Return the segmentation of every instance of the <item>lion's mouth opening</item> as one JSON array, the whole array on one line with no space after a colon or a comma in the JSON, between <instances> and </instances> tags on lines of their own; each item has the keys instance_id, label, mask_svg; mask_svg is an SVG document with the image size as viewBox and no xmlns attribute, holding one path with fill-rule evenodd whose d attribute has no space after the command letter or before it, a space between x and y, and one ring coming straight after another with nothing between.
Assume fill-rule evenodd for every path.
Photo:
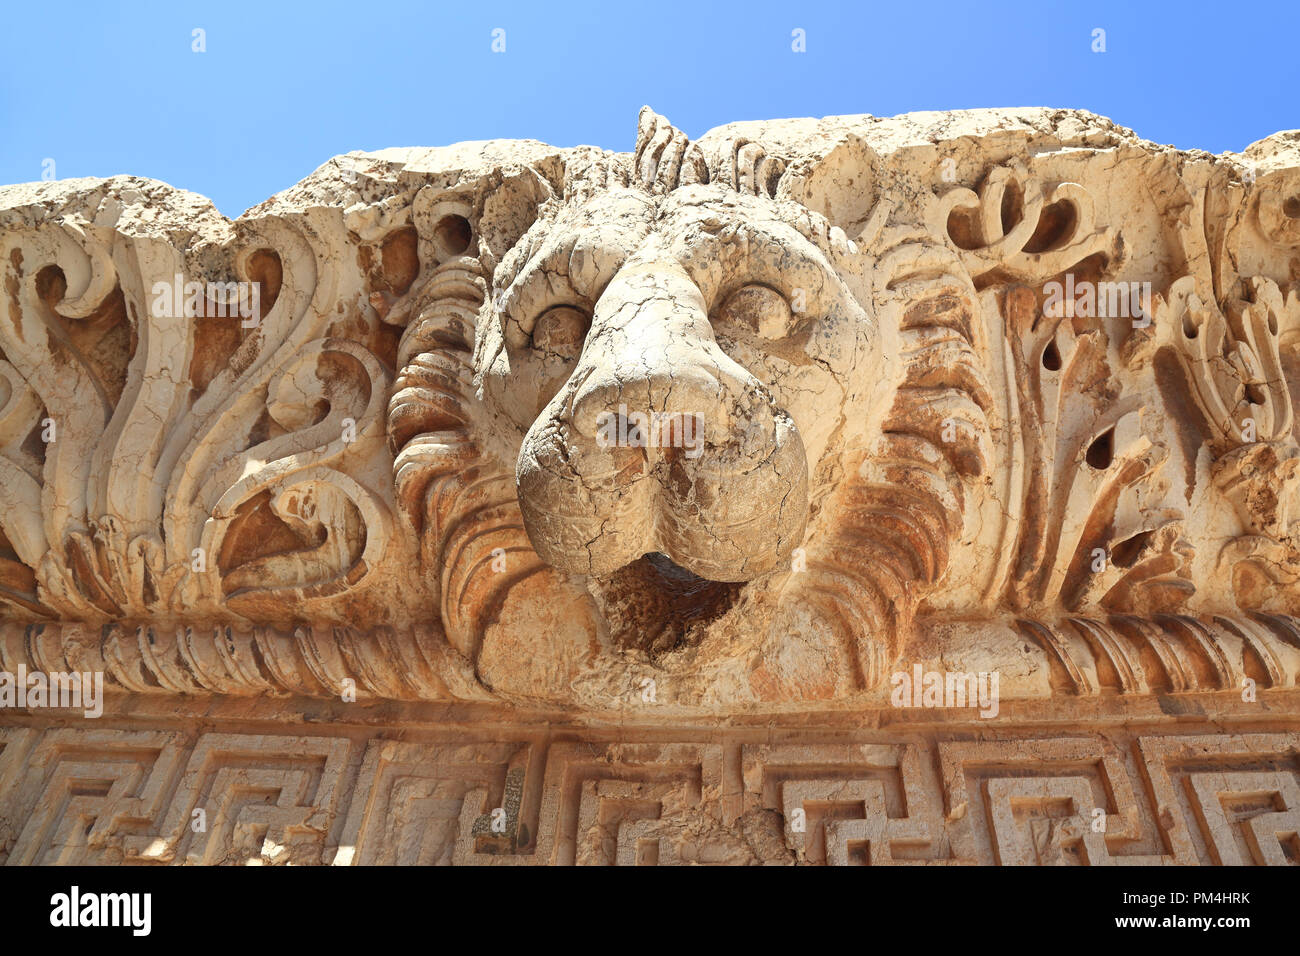
<instances>
[{"instance_id":1,"label":"lion's mouth opening","mask_svg":"<svg viewBox=\"0 0 1300 956\"><path fill-rule=\"evenodd\" d=\"M619 647L642 652L653 660L680 648L695 646L706 628L732 608L744 586L743 582L719 582L703 578L677 565L665 554L656 552L646 554L604 578L593 581L593 590L609 630L610 639Z\"/></svg>"}]
</instances>

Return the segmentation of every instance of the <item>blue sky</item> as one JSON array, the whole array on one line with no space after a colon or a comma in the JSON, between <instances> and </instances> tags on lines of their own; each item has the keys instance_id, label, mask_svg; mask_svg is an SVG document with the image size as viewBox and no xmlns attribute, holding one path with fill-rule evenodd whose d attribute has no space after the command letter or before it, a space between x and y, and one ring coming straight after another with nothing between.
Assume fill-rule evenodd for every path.
<instances>
[{"instance_id":1,"label":"blue sky","mask_svg":"<svg viewBox=\"0 0 1300 956\"><path fill-rule=\"evenodd\" d=\"M7 41L0 62L0 183L38 180L50 158L57 178L136 173L207 195L230 217L300 179L331 156L346 151L499 137L534 138L563 146L587 143L624 151L633 147L637 109L647 102L692 136L733 120L850 113L889 115L910 110L1039 105L1092 109L1158 142L1217 152L1237 150L1277 130L1300 127L1300 56L1295 52L1300 3L1290 0L1246 4L1110 2L769 2L536 0L530 3L381 1L327 2L16 3L6 0L2 15ZM206 53L192 52L194 29L205 30ZM1096 28L1105 29L1106 53L1091 51ZM791 50L794 29L805 31L806 53ZM505 30L505 52L492 52L493 29Z\"/></svg>"}]
</instances>

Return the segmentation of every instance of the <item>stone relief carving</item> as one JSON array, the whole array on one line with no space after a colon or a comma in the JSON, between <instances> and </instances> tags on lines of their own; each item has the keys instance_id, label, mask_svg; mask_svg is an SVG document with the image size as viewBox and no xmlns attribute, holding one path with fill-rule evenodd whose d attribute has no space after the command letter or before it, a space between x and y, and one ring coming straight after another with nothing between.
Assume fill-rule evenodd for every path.
<instances>
[{"instance_id":1,"label":"stone relief carving","mask_svg":"<svg viewBox=\"0 0 1300 956\"><path fill-rule=\"evenodd\" d=\"M476 865L1061 865L1294 865L1300 809L1295 734L1113 731L1093 738L1062 734L995 741L979 736L874 740L841 732L772 741L770 729L736 730L709 738L683 731L658 742L618 742L599 732L581 742L553 740L537 732L441 732L420 741L267 734L3 728L0 742L0 863L35 864ZM207 807L211 825L201 832L186 825L195 811Z\"/></svg>"},{"instance_id":2,"label":"stone relief carving","mask_svg":"<svg viewBox=\"0 0 1300 956\"><path fill-rule=\"evenodd\" d=\"M410 700L493 700L619 711L647 685L669 710L712 712L887 698L890 671L914 661L1004 672L1003 698L1231 689L1244 678L1293 689L1300 664L1300 536L1292 506L1300 460L1292 408L1300 327L1300 145L1286 133L1222 158L1159 147L1088 113L1028 110L732 124L693 141L646 108L633 154L507 141L343 156L233 222L194 195L131 177L3 187L0 220L6 320L0 327L0 665L105 670L114 686L137 693L335 696L348 680L365 696Z\"/></svg>"}]
</instances>

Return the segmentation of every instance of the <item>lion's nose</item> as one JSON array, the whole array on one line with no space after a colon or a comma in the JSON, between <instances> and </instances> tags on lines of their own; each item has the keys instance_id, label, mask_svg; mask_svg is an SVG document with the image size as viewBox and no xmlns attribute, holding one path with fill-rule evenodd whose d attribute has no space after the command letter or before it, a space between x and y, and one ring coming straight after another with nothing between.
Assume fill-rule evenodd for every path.
<instances>
[{"instance_id":1,"label":"lion's nose","mask_svg":"<svg viewBox=\"0 0 1300 956\"><path fill-rule=\"evenodd\" d=\"M661 551L692 572L713 580L746 580L776 564L801 539L807 504L807 466L801 440L789 417L775 408L765 386L723 352L714 338L703 297L692 279L675 263L628 263L607 286L594 310L591 332L569 384L530 430L520 454L516 476L525 526L542 559L559 568L602 576L652 551Z\"/></svg>"},{"instance_id":2,"label":"lion's nose","mask_svg":"<svg viewBox=\"0 0 1300 956\"><path fill-rule=\"evenodd\" d=\"M760 385L717 346L700 291L679 266L649 263L625 268L608 287L597 306L592 329L569 419L577 435L607 446L616 433L616 446L641 445L653 459L655 451L671 447L683 449L694 458L706 444L716 448L735 439L738 424L752 434L762 428L767 403L759 400Z\"/></svg>"}]
</instances>

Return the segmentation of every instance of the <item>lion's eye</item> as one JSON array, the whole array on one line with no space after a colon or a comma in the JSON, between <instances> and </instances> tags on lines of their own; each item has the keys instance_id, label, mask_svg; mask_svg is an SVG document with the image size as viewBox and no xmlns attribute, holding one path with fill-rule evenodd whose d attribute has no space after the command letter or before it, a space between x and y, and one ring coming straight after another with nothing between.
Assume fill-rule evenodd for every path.
<instances>
[{"instance_id":1,"label":"lion's eye","mask_svg":"<svg viewBox=\"0 0 1300 956\"><path fill-rule=\"evenodd\" d=\"M576 358L581 351L590 323L589 317L582 311L572 306L557 306L548 310L537 319L532 332L532 345L535 350L556 355L567 360Z\"/></svg>"},{"instance_id":2,"label":"lion's eye","mask_svg":"<svg viewBox=\"0 0 1300 956\"><path fill-rule=\"evenodd\" d=\"M768 287L760 285L747 285L733 292L726 300L719 311L718 318L722 321L747 330L767 339L780 339L789 333L794 317L789 304L781 294Z\"/></svg>"}]
</instances>

